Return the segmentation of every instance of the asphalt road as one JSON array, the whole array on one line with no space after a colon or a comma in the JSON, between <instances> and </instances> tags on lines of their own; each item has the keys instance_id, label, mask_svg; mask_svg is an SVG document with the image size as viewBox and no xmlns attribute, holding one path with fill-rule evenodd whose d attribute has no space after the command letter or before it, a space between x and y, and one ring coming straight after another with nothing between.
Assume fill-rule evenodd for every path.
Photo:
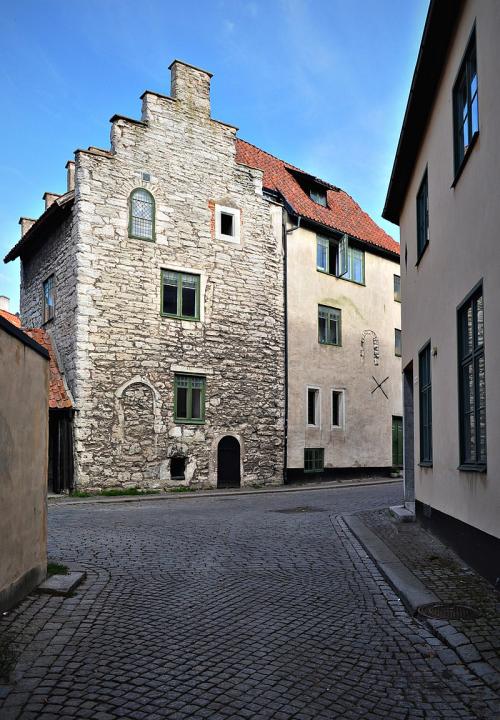
<instances>
[{"instance_id":1,"label":"asphalt road","mask_svg":"<svg viewBox=\"0 0 500 720\"><path fill-rule=\"evenodd\" d=\"M182 499L65 507L61 504L50 508L50 559L87 570L88 578L69 599L32 595L0 621L0 630L10 663L10 684L0 685L0 720L57 718L155 720L162 718L290 720L381 718L492 718L486 687L463 666L445 665L438 656L442 645L420 622L410 617L342 521L341 513L386 506L401 500L401 486L385 485L238 497Z\"/></svg>"}]
</instances>

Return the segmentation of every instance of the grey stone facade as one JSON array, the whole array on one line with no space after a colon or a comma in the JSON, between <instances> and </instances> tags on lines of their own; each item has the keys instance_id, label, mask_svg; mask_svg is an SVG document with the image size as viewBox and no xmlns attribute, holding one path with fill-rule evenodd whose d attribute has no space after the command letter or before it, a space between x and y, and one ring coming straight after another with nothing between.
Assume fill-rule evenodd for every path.
<instances>
[{"instance_id":1,"label":"grey stone facade","mask_svg":"<svg viewBox=\"0 0 500 720\"><path fill-rule=\"evenodd\" d=\"M283 471L284 365L284 309L281 207L262 196L262 172L235 162L235 128L210 118L210 74L177 61L172 64L172 97L144 92L141 121L116 116L112 118L111 151L76 150L74 203L69 217L31 259L22 259L21 316L26 325L41 325L41 283L53 271L56 283L56 313L50 327L75 404L75 477L77 485L94 489L112 486L162 487L183 484L170 476L170 460L174 456L186 457L185 485L214 486L217 481L217 444L224 435L235 435L241 446L241 484L282 483ZM200 276L200 319L195 321L166 317L160 313L162 270L184 271ZM174 373L197 373L206 379L206 418L202 425L174 422ZM132 190L144 186L155 199L155 241L129 238L129 203ZM240 212L240 243L217 239L215 205L237 208Z\"/></svg>"}]
</instances>

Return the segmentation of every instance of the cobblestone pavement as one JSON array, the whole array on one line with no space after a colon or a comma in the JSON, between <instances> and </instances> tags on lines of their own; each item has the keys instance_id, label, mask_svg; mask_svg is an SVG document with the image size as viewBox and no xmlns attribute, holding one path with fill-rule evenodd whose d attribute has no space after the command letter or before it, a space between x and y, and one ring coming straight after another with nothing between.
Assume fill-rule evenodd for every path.
<instances>
[{"instance_id":1,"label":"cobblestone pavement","mask_svg":"<svg viewBox=\"0 0 500 720\"><path fill-rule=\"evenodd\" d=\"M446 648L420 621L410 618L338 514L400 503L400 487L380 486L270 495L67 507L55 506L50 509L50 559L88 570L88 578L70 599L33 595L0 621L6 657L13 653L9 685L0 686L0 719L89 718L93 720L223 719L293 720L379 718L495 718L498 707L494 692L462 662L447 664L439 654Z\"/></svg>"},{"instance_id":2,"label":"cobblestone pavement","mask_svg":"<svg viewBox=\"0 0 500 720\"><path fill-rule=\"evenodd\" d=\"M500 689L500 595L491 584L472 570L451 550L417 523L397 523L386 509L358 513L360 518L443 603L456 603L470 606L478 612L475 620L432 621L431 625L455 648L459 657L493 686ZM453 662L453 657L447 650L442 656Z\"/></svg>"}]
</instances>

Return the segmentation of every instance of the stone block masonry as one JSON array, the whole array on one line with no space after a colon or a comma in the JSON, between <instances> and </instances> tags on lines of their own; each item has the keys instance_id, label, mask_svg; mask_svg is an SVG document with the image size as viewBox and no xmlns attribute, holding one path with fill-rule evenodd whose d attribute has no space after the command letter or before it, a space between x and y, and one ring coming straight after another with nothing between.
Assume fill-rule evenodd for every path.
<instances>
[{"instance_id":1,"label":"stone block masonry","mask_svg":"<svg viewBox=\"0 0 500 720\"><path fill-rule=\"evenodd\" d=\"M170 485L216 486L218 441L227 434L237 438L241 452L241 484L279 484L283 478L284 343L282 209L262 196L262 172L235 162L236 129L210 118L210 74L177 61L172 64L172 97L146 91L142 97L142 121L113 116L110 152L83 149L75 153L75 197L68 226L60 228L23 270L22 317L39 324L36 310L43 276L55 267L57 298L53 330L77 409L75 420L75 478L77 486L95 489L112 486L166 487ZM162 270L190 273L199 277L199 320L166 317L160 313ZM174 383L176 371L205 377L205 422L199 424L174 422ZM155 199L154 241L129 237L129 197L135 188L145 188ZM216 206L239 209L240 242L216 239L213 232ZM171 475L171 457L185 458L184 480Z\"/></svg>"}]
</instances>

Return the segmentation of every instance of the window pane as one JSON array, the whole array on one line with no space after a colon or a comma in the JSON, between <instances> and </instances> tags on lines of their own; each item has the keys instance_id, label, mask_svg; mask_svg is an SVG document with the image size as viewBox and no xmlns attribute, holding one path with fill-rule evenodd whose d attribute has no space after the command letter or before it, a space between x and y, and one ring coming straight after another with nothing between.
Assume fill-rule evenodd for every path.
<instances>
[{"instance_id":1,"label":"window pane","mask_svg":"<svg viewBox=\"0 0 500 720\"><path fill-rule=\"evenodd\" d=\"M395 355L399 357L401 356L402 352L401 330L397 329L395 329Z\"/></svg>"},{"instance_id":2,"label":"window pane","mask_svg":"<svg viewBox=\"0 0 500 720\"><path fill-rule=\"evenodd\" d=\"M196 317L196 289L189 287L182 286L182 315L188 317Z\"/></svg>"},{"instance_id":3,"label":"window pane","mask_svg":"<svg viewBox=\"0 0 500 720\"><path fill-rule=\"evenodd\" d=\"M327 239L318 237L317 240L317 268L326 272L328 269L328 250L329 242Z\"/></svg>"},{"instance_id":4,"label":"window pane","mask_svg":"<svg viewBox=\"0 0 500 720\"><path fill-rule=\"evenodd\" d=\"M144 190L140 189L133 192L131 203L131 231L134 236L147 239L152 239L153 231L153 219L154 211L153 200L150 194Z\"/></svg>"},{"instance_id":5,"label":"window pane","mask_svg":"<svg viewBox=\"0 0 500 720\"><path fill-rule=\"evenodd\" d=\"M481 294L477 299L475 304L476 314L476 347L482 346L484 343L484 323L483 302L483 298Z\"/></svg>"},{"instance_id":6,"label":"window pane","mask_svg":"<svg viewBox=\"0 0 500 720\"><path fill-rule=\"evenodd\" d=\"M233 228L234 218L232 214L221 212L220 216L220 220L221 234L227 235L229 236L233 236L234 232Z\"/></svg>"},{"instance_id":7,"label":"window pane","mask_svg":"<svg viewBox=\"0 0 500 720\"><path fill-rule=\"evenodd\" d=\"M473 351L473 315L472 304L462 311L461 330L462 338L461 347L462 357L466 357Z\"/></svg>"},{"instance_id":8,"label":"window pane","mask_svg":"<svg viewBox=\"0 0 500 720\"><path fill-rule=\"evenodd\" d=\"M338 275L338 264L339 244L335 241L329 241L329 263L328 272L333 275Z\"/></svg>"},{"instance_id":9,"label":"window pane","mask_svg":"<svg viewBox=\"0 0 500 720\"><path fill-rule=\"evenodd\" d=\"M327 330L326 332L327 323L326 318L320 313L318 321L319 335L319 342L322 343L326 343L327 341Z\"/></svg>"},{"instance_id":10,"label":"window pane","mask_svg":"<svg viewBox=\"0 0 500 720\"><path fill-rule=\"evenodd\" d=\"M332 426L340 426L341 422L340 412L341 408L341 392L332 391Z\"/></svg>"},{"instance_id":11,"label":"window pane","mask_svg":"<svg viewBox=\"0 0 500 720\"><path fill-rule=\"evenodd\" d=\"M394 275L394 300L398 301L399 303L401 300L401 293L400 276L396 275Z\"/></svg>"},{"instance_id":12,"label":"window pane","mask_svg":"<svg viewBox=\"0 0 500 720\"><path fill-rule=\"evenodd\" d=\"M187 397L188 389L185 387L177 387L176 415L179 418L187 418Z\"/></svg>"},{"instance_id":13,"label":"window pane","mask_svg":"<svg viewBox=\"0 0 500 720\"><path fill-rule=\"evenodd\" d=\"M318 391L313 389L308 389L308 425L316 425L316 407L317 397Z\"/></svg>"},{"instance_id":14,"label":"window pane","mask_svg":"<svg viewBox=\"0 0 500 720\"><path fill-rule=\"evenodd\" d=\"M202 415L202 390L197 388L193 388L191 394L192 401L191 418L194 419L201 419Z\"/></svg>"},{"instance_id":15,"label":"window pane","mask_svg":"<svg viewBox=\"0 0 500 720\"><path fill-rule=\"evenodd\" d=\"M328 323L328 327L327 342L331 344L338 344L338 320L336 316L330 315Z\"/></svg>"},{"instance_id":16,"label":"window pane","mask_svg":"<svg viewBox=\"0 0 500 720\"><path fill-rule=\"evenodd\" d=\"M163 306L162 311L167 314L178 315L177 300L178 277L177 273L167 271L163 273Z\"/></svg>"}]
</instances>

